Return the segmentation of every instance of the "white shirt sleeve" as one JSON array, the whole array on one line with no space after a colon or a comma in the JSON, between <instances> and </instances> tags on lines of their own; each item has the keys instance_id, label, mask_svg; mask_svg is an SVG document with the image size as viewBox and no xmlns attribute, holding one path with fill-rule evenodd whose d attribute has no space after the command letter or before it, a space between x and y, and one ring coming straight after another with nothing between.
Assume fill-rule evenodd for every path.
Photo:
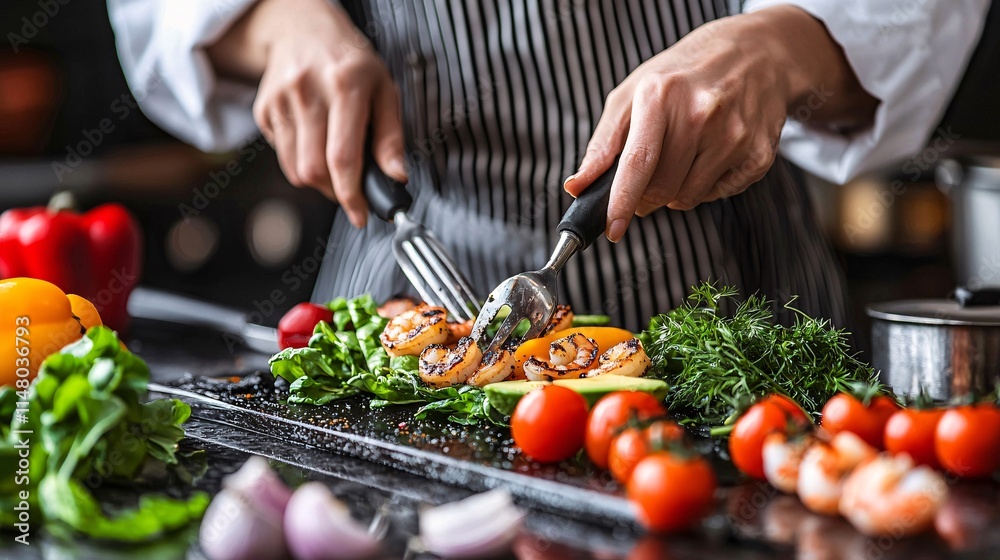
<instances>
[{"instance_id":1,"label":"white shirt sleeve","mask_svg":"<svg viewBox=\"0 0 1000 560\"><path fill-rule=\"evenodd\" d=\"M219 78L216 74L203 48L218 39L256 0L108 0L110 19L115 32L119 57L131 90L142 110L149 118L170 133L207 152L235 148L258 132L251 111L257 87Z\"/></svg>"},{"instance_id":2,"label":"white shirt sleeve","mask_svg":"<svg viewBox=\"0 0 1000 560\"><path fill-rule=\"evenodd\" d=\"M782 132L780 148L783 155L807 171L835 183L844 183L859 174L913 155L923 149L943 115L959 83L980 36L990 0L748 0L743 7L746 12L779 5L796 5L823 22L833 39L840 44L861 85L880 101L872 126L847 135L807 126L809 107L791 113ZM821 103L824 92L821 84L817 84L814 103Z\"/></svg>"}]
</instances>

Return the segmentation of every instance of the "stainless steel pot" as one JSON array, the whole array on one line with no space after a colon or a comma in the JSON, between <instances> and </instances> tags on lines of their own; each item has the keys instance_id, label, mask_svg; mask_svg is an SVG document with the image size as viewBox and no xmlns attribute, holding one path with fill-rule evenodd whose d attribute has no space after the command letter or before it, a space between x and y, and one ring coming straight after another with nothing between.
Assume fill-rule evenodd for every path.
<instances>
[{"instance_id":1,"label":"stainless steel pot","mask_svg":"<svg viewBox=\"0 0 1000 560\"><path fill-rule=\"evenodd\" d=\"M945 400L974 391L981 393L992 390L1000 376L1000 306L990 297L988 305L965 305L955 300L908 300L876 304L868 307L867 312L872 319L872 364L880 373L880 379L900 395L916 395L922 387L932 398Z\"/></svg>"},{"instance_id":2,"label":"stainless steel pot","mask_svg":"<svg viewBox=\"0 0 1000 560\"><path fill-rule=\"evenodd\" d=\"M1000 156L974 156L959 160L951 159L943 161L936 170L937 183L940 189L948 194L952 204L952 242L957 282L972 289L979 289L1000 286Z\"/></svg>"}]
</instances>

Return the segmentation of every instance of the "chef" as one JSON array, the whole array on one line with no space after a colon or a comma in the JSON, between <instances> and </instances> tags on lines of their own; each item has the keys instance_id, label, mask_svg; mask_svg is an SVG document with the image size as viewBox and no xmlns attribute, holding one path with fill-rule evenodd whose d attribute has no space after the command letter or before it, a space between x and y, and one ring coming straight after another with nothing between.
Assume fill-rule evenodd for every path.
<instances>
[{"instance_id":1,"label":"chef","mask_svg":"<svg viewBox=\"0 0 1000 560\"><path fill-rule=\"evenodd\" d=\"M232 149L260 132L273 147L290 183L316 189L340 204L313 300L370 293L381 298L413 290L391 260L391 226L369 217L360 182L368 131L375 161L385 173L408 184L416 199L411 213L437 234L483 296L510 274L538 268L549 255L559 217L577 195L621 155L607 219L607 237L571 261L560 278L560 297L580 312L610 314L615 323L636 331L654 314L680 304L691 286L709 278L781 301L798 294L798 308L842 326L849 323L840 270L818 227L799 171L784 159L835 183L919 151L933 134L980 34L988 0L749 0L737 14L722 0L350 1L312 0L108 0L120 58L145 113L165 129L204 150Z\"/></svg>"}]
</instances>

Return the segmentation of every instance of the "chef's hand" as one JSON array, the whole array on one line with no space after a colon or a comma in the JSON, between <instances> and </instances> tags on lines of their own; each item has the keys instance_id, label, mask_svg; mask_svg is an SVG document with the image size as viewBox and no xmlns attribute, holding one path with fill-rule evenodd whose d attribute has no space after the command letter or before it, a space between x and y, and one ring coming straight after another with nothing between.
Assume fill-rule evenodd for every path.
<instances>
[{"instance_id":1,"label":"chef's hand","mask_svg":"<svg viewBox=\"0 0 1000 560\"><path fill-rule=\"evenodd\" d=\"M276 150L282 170L293 185L313 187L340 204L353 224L358 227L364 226L368 218L367 204L361 188L365 140L371 123L372 147L375 161L386 174L400 182L407 179L403 161L403 138L397 89L381 59L341 7L324 0L261 0L207 51L218 72L232 76L260 81L252 113L264 136Z\"/></svg>"},{"instance_id":2,"label":"chef's hand","mask_svg":"<svg viewBox=\"0 0 1000 560\"><path fill-rule=\"evenodd\" d=\"M611 195L606 232L610 240L619 241L635 213L642 217L662 206L686 211L703 202L738 194L763 177L773 163L786 114L807 101L814 88L832 92L824 105L814 109L811 102L811 124L861 125L872 119L877 102L860 87L839 46L831 39L823 24L798 8L782 6L726 18L699 27L665 51L643 63L608 95L604 110L577 173L566 180L565 189L576 197L611 165L616 156L621 156Z\"/></svg>"}]
</instances>

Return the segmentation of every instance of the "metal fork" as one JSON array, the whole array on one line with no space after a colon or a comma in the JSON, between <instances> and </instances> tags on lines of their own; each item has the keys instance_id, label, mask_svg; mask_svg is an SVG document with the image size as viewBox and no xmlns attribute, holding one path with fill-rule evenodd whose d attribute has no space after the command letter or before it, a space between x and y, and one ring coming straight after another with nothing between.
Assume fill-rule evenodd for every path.
<instances>
[{"instance_id":1,"label":"metal fork","mask_svg":"<svg viewBox=\"0 0 1000 560\"><path fill-rule=\"evenodd\" d=\"M412 198L403 185L385 175L369 157L366 163L364 191L373 212L380 218L395 225L396 229L392 242L392 249L397 262L405 275L424 301L433 305L443 306L453 317L461 321L475 319L479 311L479 301L474 291L440 242L421 223L410 218L407 213L412 203Z\"/></svg>"},{"instance_id":2,"label":"metal fork","mask_svg":"<svg viewBox=\"0 0 1000 560\"><path fill-rule=\"evenodd\" d=\"M504 348L518 324L526 319L531 323L523 339L538 337L552 317L557 303L558 286L555 282L557 275L572 256L584 250L604 232L611 189L617 166L617 161L571 204L558 226L559 238L549 260L540 270L518 274L504 281L490 293L474 324L471 335L474 340L481 342L488 326L496 319L503 308L509 308L509 313L499 327L486 352L495 351Z\"/></svg>"}]
</instances>

